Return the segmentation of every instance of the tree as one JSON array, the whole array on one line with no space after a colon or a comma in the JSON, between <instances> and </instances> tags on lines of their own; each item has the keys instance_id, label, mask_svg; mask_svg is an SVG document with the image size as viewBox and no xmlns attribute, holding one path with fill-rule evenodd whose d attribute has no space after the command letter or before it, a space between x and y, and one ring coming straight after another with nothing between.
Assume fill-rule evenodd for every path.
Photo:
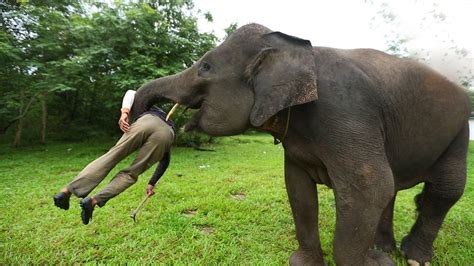
<instances>
[{"instance_id":1,"label":"tree","mask_svg":"<svg viewBox=\"0 0 474 266\"><path fill-rule=\"evenodd\" d=\"M450 35L442 33L447 33L445 28L441 26L449 20L449 16L443 12L438 3L434 2L426 9L424 13L420 11L420 18L418 26L420 30L431 30L436 27L442 30L435 35L439 43L445 43L444 47L437 52L422 48L411 47L417 39L413 32L409 35L401 30L403 22L396 10L386 1L379 4L377 13L372 19L371 25L372 29L382 31L386 40L387 52L402 57L408 57L425 63L441 71L462 86L466 88L470 98L472 114L474 114L474 70L472 67L472 53L467 49L458 44L452 39L442 39ZM424 3L417 3L421 5ZM419 32L414 33L419 34Z\"/></svg>"},{"instance_id":2,"label":"tree","mask_svg":"<svg viewBox=\"0 0 474 266\"><path fill-rule=\"evenodd\" d=\"M232 23L227 27L223 30L226 32L226 35L224 39L231 35L231 34L237 30L238 26L238 24L234 22L235 23Z\"/></svg>"},{"instance_id":3,"label":"tree","mask_svg":"<svg viewBox=\"0 0 474 266\"><path fill-rule=\"evenodd\" d=\"M469 88L473 86L474 74L472 67L472 53L456 41L454 37L450 34L450 27L447 25L453 25L453 20L449 13L445 13L443 8L439 1L429 2L412 2L409 7L405 3L404 8L415 8L418 10L416 18L410 18L410 22L404 16L404 10L396 9L394 3L387 1L383 1L378 4L378 11L371 21L371 28L382 33L386 41L386 52L402 57L409 57L427 64L441 72L447 76L452 80L465 87ZM429 38L432 48L420 47L420 44L426 44ZM370 5L375 2L369 1Z\"/></svg>"},{"instance_id":4,"label":"tree","mask_svg":"<svg viewBox=\"0 0 474 266\"><path fill-rule=\"evenodd\" d=\"M16 123L16 145L21 141L23 125L42 124L27 132L38 135L45 141L46 125L50 123L51 133L60 138L73 138L78 139L94 135L118 132L115 119L120 108L120 100L127 89L136 89L146 81L175 73L191 65L204 53L215 45L216 37L212 34L199 32L197 28L197 19L193 11L192 1L153 1L149 3L121 2L110 3L66 2L57 0L45 5L35 1L22 5L10 5L3 13L1 20L2 30L0 34L0 57L5 63L0 70L0 76L3 103L0 107L0 119L9 122L1 126L5 130ZM24 124L25 119L32 123Z\"/></svg>"},{"instance_id":5,"label":"tree","mask_svg":"<svg viewBox=\"0 0 474 266\"><path fill-rule=\"evenodd\" d=\"M2 128L3 133L13 124L16 123L16 130L13 142L14 147L20 145L22 139L24 120L35 103L41 102L43 115L41 130L41 141L45 142L46 121L47 103L46 105L47 92L52 90L51 85L53 76L48 75L48 63L63 57L67 54L62 44L56 41L56 36L67 30L67 18L70 14L70 10L76 6L65 1L53 1L47 5L40 2L35 6L31 5L7 4L3 5L3 11L1 19L2 31L1 33L3 37L0 41L3 45L13 47L17 50L6 49L4 56L10 58L14 55L15 60L5 60L9 63L3 66L4 78L2 82L2 92L5 96L5 104L1 107L2 115L10 118L2 117L2 121L6 121ZM12 117L11 113L16 109L17 114Z\"/></svg>"},{"instance_id":6,"label":"tree","mask_svg":"<svg viewBox=\"0 0 474 266\"><path fill-rule=\"evenodd\" d=\"M473 117L474 119L474 90L468 90L469 98L470 96L471 108L471 117Z\"/></svg>"}]
</instances>

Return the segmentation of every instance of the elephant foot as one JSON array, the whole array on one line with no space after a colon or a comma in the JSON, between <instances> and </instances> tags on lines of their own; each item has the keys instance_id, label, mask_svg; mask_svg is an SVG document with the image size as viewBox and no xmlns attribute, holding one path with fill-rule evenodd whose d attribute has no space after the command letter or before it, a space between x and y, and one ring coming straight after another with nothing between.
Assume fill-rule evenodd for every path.
<instances>
[{"instance_id":1,"label":"elephant foot","mask_svg":"<svg viewBox=\"0 0 474 266\"><path fill-rule=\"evenodd\" d=\"M368 255L369 261L368 265L390 266L394 266L396 265L394 261L386 254L380 251L376 250L369 250Z\"/></svg>"},{"instance_id":2,"label":"elephant foot","mask_svg":"<svg viewBox=\"0 0 474 266\"><path fill-rule=\"evenodd\" d=\"M396 248L396 242L393 236L394 235L378 235L376 238L375 242L375 246L376 248L385 252L389 253L395 250Z\"/></svg>"},{"instance_id":3,"label":"elephant foot","mask_svg":"<svg viewBox=\"0 0 474 266\"><path fill-rule=\"evenodd\" d=\"M321 253L318 256L318 252L303 251L303 250L298 249L290 256L289 263L290 266L308 265L322 265L327 266L327 264L324 260Z\"/></svg>"},{"instance_id":4,"label":"elephant foot","mask_svg":"<svg viewBox=\"0 0 474 266\"><path fill-rule=\"evenodd\" d=\"M408 264L412 266L429 266L432 258L433 253L431 248L425 248L422 244L418 243L409 235L402 239L401 246L401 252L406 259Z\"/></svg>"}]
</instances>

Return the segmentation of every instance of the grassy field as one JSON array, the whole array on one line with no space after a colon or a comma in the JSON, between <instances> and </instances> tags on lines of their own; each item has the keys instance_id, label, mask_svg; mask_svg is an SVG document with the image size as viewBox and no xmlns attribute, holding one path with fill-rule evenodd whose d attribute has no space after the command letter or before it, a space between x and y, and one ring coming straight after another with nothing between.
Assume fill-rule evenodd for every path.
<instances>
[{"instance_id":1,"label":"grassy field","mask_svg":"<svg viewBox=\"0 0 474 266\"><path fill-rule=\"evenodd\" d=\"M177 148L173 150L171 166L156 188L157 194L149 200L134 224L129 215L144 196L144 190L152 170L145 173L134 186L110 202L103 208L95 210L92 222L87 226L82 225L80 217L79 199L72 198L70 211L63 211L53 206L51 197L89 162L106 151L113 144L113 140L66 144L58 143L14 150L2 145L0 152L0 216L0 265L21 264L95 263L120 264L229 264L286 265L288 257L297 246L293 223L284 186L283 173L283 148L272 145L272 139L265 135L245 135L220 139L219 143L206 147L215 151L199 151L187 148ZM468 184L463 198L450 212L435 243L434 265L474 265L474 142L470 143ZM332 191L320 185L320 228L322 245L328 261L332 265L332 242L335 218L334 201ZM419 186L399 193L396 204L395 225L396 236L398 243L409 230L416 216L412 198L421 190ZM130 158L120 164L99 188L106 184L114 173L131 162ZM391 255L399 265L405 265L401 255L397 252Z\"/></svg>"}]
</instances>

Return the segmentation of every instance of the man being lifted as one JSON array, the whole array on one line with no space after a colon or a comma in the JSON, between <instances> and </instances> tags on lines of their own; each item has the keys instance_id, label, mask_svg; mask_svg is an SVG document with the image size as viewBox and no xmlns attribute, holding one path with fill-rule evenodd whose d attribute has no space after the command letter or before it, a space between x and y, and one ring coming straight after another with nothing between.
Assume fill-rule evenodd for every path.
<instances>
[{"instance_id":1,"label":"man being lifted","mask_svg":"<svg viewBox=\"0 0 474 266\"><path fill-rule=\"evenodd\" d=\"M175 132L173 122L166 119L166 113L157 106L152 106L148 111L144 113L131 125L129 125L129 113L133 103L135 91L129 90L125 95L122 102L121 115L119 122L119 127L124 133L117 143L106 153L89 164L66 186L57 194L53 197L55 206L65 210L69 210L69 201L71 194L83 198L79 203L82 209L81 216L83 224L88 224L92 217L93 210L96 205L103 207L108 200L118 195L136 182L139 175L145 171L155 163L160 161L146 188L146 193L150 196L154 194L153 190L156 183L166 170L170 161L170 149L175 137ZM137 156L130 166L118 172L108 185L92 197L86 197L108 174L118 163L137 149L139 149Z\"/></svg>"}]
</instances>

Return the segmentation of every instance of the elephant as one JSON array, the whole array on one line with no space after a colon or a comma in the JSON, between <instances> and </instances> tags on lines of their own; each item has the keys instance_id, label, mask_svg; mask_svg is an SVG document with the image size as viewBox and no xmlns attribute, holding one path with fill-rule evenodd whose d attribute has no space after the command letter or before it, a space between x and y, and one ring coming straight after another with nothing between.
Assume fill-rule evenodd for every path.
<instances>
[{"instance_id":1,"label":"elephant","mask_svg":"<svg viewBox=\"0 0 474 266\"><path fill-rule=\"evenodd\" d=\"M197 110L184 127L185 131L200 131L216 137L240 134L251 128L269 133L282 143L284 150L284 178L299 245L289 258L290 265L325 265L318 229L318 184L331 187L335 195L336 217L335 234L333 242L334 259L337 265L393 265L393 260L384 251L394 250L396 246L393 230L393 209L397 192L424 182L423 192L416 196L417 218L408 235L403 238L400 249L409 263L429 264L433 255L433 243L448 211L462 196L466 181L466 161L469 131L468 124L470 105L466 91L429 67L410 59L399 58L374 49L340 49L312 46L311 42L252 23L239 28L222 43L209 51L190 67L176 74L155 79L141 86L136 94L131 113L132 121L153 104L164 99Z\"/></svg>"}]
</instances>

